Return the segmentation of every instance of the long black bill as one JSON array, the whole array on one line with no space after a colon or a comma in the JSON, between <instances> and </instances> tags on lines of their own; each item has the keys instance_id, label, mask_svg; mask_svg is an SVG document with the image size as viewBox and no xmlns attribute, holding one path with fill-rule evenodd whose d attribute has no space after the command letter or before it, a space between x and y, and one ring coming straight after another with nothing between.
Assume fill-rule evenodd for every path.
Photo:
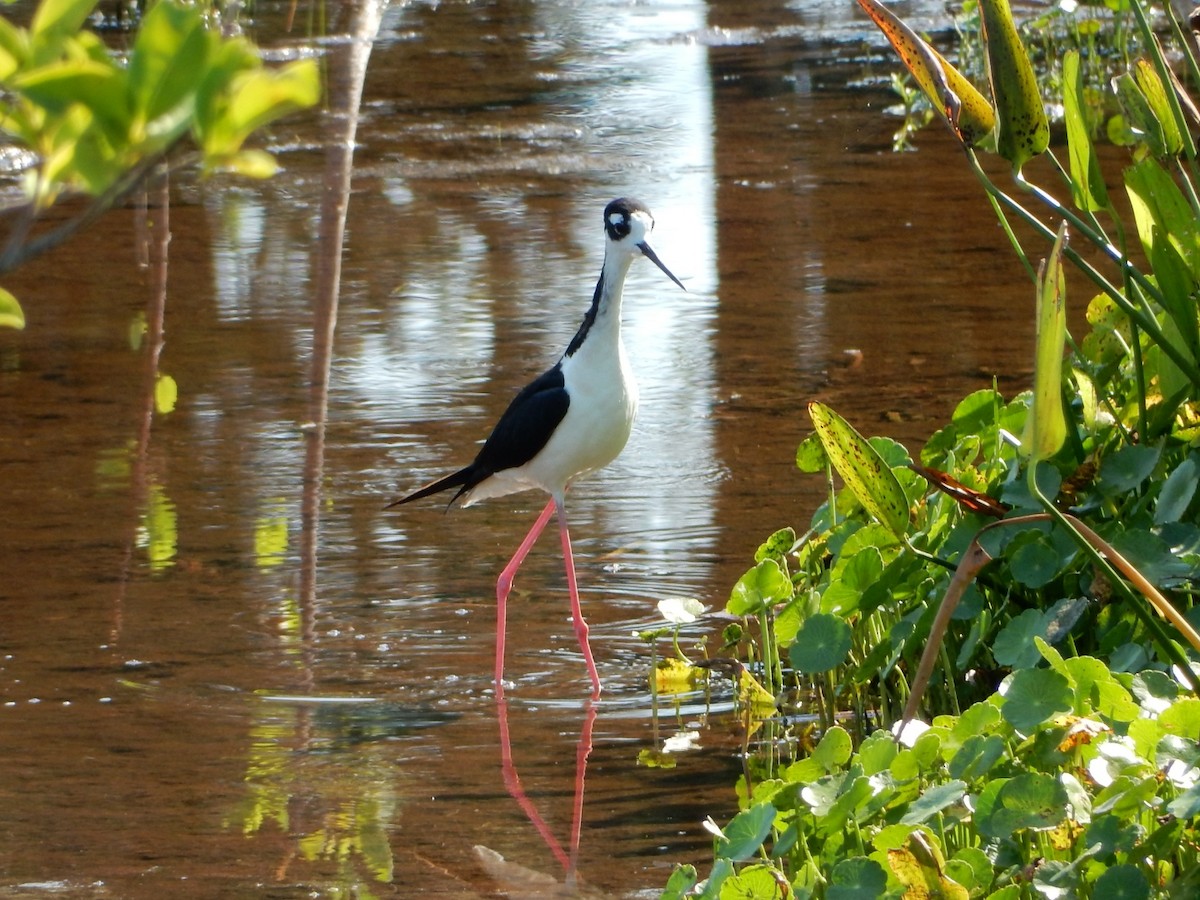
<instances>
[{"instance_id":1,"label":"long black bill","mask_svg":"<svg viewBox=\"0 0 1200 900\"><path fill-rule=\"evenodd\" d=\"M658 257L647 242L642 242L637 245L641 252L663 272L677 285L686 292L686 288L682 283L665 265Z\"/></svg>"}]
</instances>

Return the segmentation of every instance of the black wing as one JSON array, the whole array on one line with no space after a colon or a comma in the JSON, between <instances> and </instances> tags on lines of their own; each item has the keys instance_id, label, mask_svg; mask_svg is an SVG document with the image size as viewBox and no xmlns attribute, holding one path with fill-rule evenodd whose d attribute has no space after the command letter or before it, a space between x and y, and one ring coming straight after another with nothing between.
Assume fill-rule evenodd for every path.
<instances>
[{"instance_id":1,"label":"black wing","mask_svg":"<svg viewBox=\"0 0 1200 900\"><path fill-rule=\"evenodd\" d=\"M540 452L566 414L570 402L560 364L555 365L520 391L504 412L473 462L462 469L389 504L389 508L434 494L455 487L459 488L451 503L495 473L524 465Z\"/></svg>"}]
</instances>

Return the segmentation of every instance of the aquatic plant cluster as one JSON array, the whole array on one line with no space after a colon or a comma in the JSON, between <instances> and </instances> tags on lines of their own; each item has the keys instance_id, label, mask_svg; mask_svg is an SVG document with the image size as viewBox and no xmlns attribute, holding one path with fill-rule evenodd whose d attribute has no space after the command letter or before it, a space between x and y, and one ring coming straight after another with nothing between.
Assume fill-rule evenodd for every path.
<instances>
[{"instance_id":1,"label":"aquatic plant cluster","mask_svg":"<svg viewBox=\"0 0 1200 900\"><path fill-rule=\"evenodd\" d=\"M995 388L970 394L915 456L889 437L866 438L825 404L810 404L814 431L796 454L801 471L828 480L828 497L802 535L785 528L766 539L726 606L740 621L726 630L726 651L739 658L748 742L737 815L723 826L711 821L715 861L704 879L692 866L676 869L663 898L1182 897L1200 893L1200 671L1193 599L1200 570L1200 310L1200 170L1190 129L1199 119L1181 83L1200 86L1194 46L1169 9L1152 23L1148 6L1133 0L1085 35L1117 22L1136 31L1138 51L1111 82L1097 81L1086 43L1063 52L1053 80L1066 132L1064 163L1051 148L1043 78L1039 79L1006 0L979 0L979 42L987 64L988 86L982 91L880 3L858 0L896 49L910 75L958 142L1035 288L1037 340L1033 389L1007 399ZM1111 197L1092 141L1095 134L1116 135L1129 149L1121 211ZM1002 190L978 162L979 151L996 153L1011 165L1015 191ZM1074 340L1067 330L1067 306L1086 307L1087 333ZM1031 233L1046 249L1031 255L1022 243ZM818 727L802 725L811 710Z\"/></svg>"}]
</instances>

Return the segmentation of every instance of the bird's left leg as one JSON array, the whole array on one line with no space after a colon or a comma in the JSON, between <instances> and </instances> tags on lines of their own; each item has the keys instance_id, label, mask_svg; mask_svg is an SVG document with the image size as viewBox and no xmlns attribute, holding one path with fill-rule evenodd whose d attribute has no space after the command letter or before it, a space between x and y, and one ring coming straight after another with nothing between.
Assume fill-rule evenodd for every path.
<instances>
[{"instance_id":1,"label":"bird's left leg","mask_svg":"<svg viewBox=\"0 0 1200 900\"><path fill-rule=\"evenodd\" d=\"M503 674L505 647L506 617L506 605L517 570L544 529L556 507L556 501L551 499L543 510L514 555L502 572L497 582L497 615L495 669L495 677L497 696L503 695Z\"/></svg>"},{"instance_id":2,"label":"bird's left leg","mask_svg":"<svg viewBox=\"0 0 1200 900\"><path fill-rule=\"evenodd\" d=\"M588 640L589 630L583 615L578 591L571 544L563 499L556 496L552 501L555 505L559 524L565 568L569 591L574 629L584 657L592 683L593 689L592 698L598 698L601 692L601 683Z\"/></svg>"}]
</instances>

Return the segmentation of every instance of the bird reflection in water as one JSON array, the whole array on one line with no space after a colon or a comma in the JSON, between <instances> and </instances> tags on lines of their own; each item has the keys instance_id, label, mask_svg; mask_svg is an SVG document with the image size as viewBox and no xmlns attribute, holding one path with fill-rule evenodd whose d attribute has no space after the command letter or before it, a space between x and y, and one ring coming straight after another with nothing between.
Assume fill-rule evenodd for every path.
<instances>
[{"instance_id":1,"label":"bird reflection in water","mask_svg":"<svg viewBox=\"0 0 1200 900\"><path fill-rule=\"evenodd\" d=\"M592 748L592 734L598 710L594 700L586 700L581 731L576 747L576 761L571 825L567 849L563 847L523 787L513 758L507 704L502 687L498 685L496 694L503 780L506 788L562 867L564 874L562 879L504 859L499 853L478 844L474 849L482 865L503 893L524 898L599 897L605 894L579 884L577 872L582 827L586 768Z\"/></svg>"}]
</instances>

